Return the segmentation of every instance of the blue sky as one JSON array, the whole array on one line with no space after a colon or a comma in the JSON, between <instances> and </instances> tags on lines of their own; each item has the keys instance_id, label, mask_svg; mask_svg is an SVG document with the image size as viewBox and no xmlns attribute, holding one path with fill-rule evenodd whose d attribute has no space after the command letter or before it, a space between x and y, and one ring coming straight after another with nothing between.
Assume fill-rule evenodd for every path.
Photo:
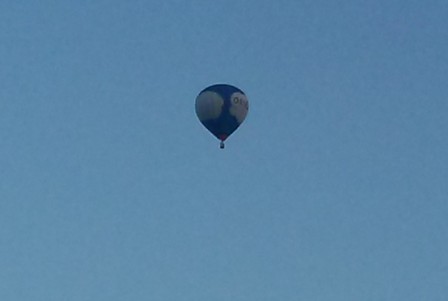
<instances>
[{"instance_id":1,"label":"blue sky","mask_svg":"<svg viewBox=\"0 0 448 301\"><path fill-rule=\"evenodd\" d=\"M257 1L1 1L0 6L0 300L196 300L448 300L448 120L448 4L444 1ZM219 150L219 142L201 126L194 113L195 96L204 88L215 83L230 83L244 90L250 100L250 112L244 124L229 139L224 150Z\"/></svg>"}]
</instances>

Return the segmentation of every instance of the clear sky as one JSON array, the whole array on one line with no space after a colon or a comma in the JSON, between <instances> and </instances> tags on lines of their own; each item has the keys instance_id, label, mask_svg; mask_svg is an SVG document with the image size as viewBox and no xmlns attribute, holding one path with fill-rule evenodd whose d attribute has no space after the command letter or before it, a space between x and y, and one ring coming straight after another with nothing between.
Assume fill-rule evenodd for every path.
<instances>
[{"instance_id":1,"label":"clear sky","mask_svg":"<svg viewBox=\"0 0 448 301\"><path fill-rule=\"evenodd\" d=\"M0 1L0 299L5 301L138 300L164 301L361 300L448 301L448 2L444 0L250 1L13 1ZM214 83L231 83L246 92L251 108L245 123L230 137L222 151L218 142L197 120L194 109L195 98L202 89Z\"/></svg>"}]
</instances>

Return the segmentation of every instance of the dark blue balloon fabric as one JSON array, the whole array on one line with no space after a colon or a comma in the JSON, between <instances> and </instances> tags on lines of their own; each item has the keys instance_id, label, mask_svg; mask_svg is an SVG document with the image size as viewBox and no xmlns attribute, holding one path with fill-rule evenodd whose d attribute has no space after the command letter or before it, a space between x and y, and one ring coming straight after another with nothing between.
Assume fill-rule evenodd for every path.
<instances>
[{"instance_id":1,"label":"dark blue balloon fabric","mask_svg":"<svg viewBox=\"0 0 448 301\"><path fill-rule=\"evenodd\" d=\"M200 92L196 99L196 113L201 123L215 136L222 141L226 140L241 124L247 115L248 111L248 100L243 91L233 86L225 84L217 84L206 88Z\"/></svg>"}]
</instances>

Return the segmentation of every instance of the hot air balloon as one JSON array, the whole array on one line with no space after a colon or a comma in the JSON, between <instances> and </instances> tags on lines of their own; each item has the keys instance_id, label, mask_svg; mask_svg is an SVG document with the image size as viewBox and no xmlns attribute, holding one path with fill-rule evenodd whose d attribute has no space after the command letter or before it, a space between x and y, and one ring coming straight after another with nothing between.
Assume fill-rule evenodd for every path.
<instances>
[{"instance_id":1,"label":"hot air balloon","mask_svg":"<svg viewBox=\"0 0 448 301\"><path fill-rule=\"evenodd\" d=\"M216 137L220 140L220 148L224 149L224 141L239 127L246 117L249 109L248 99L243 91L231 85L223 84L216 84L206 88L199 93L196 99L195 107L197 116L202 124Z\"/></svg>"}]
</instances>

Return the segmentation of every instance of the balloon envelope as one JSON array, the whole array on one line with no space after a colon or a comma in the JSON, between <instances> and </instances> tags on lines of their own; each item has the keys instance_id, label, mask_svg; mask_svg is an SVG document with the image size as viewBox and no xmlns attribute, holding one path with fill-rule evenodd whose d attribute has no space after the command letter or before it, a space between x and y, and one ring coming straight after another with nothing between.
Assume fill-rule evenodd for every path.
<instances>
[{"instance_id":1,"label":"balloon envelope","mask_svg":"<svg viewBox=\"0 0 448 301\"><path fill-rule=\"evenodd\" d=\"M201 91L197 97L195 107L197 116L202 124L215 136L221 141L225 141L241 124L247 116L249 106L247 98L243 91L233 86L225 84L217 84L208 87Z\"/></svg>"}]
</instances>

